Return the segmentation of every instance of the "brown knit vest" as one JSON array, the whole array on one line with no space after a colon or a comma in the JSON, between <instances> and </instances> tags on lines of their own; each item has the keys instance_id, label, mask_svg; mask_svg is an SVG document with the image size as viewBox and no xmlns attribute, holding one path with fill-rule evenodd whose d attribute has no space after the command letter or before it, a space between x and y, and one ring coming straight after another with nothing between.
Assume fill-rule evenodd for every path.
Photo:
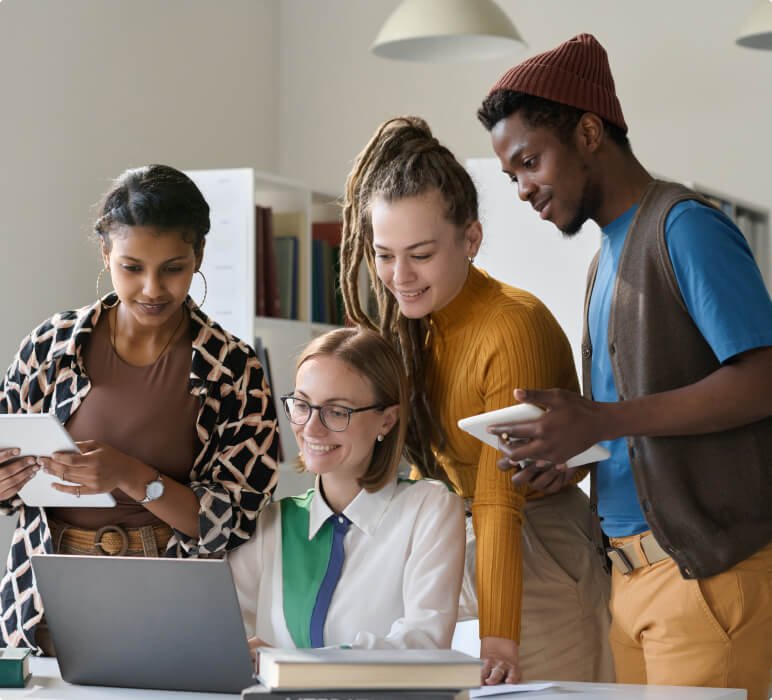
<instances>
[{"instance_id":1,"label":"brown knit vest","mask_svg":"<svg viewBox=\"0 0 772 700\"><path fill-rule=\"evenodd\" d=\"M772 417L738 428L705 435L665 437L627 437L628 452L641 508L656 538L677 563L684 578L704 578L723 572L772 541ZM721 367L719 362L689 315L673 270L665 239L665 218L676 203L691 199L713 206L700 195L679 184L653 181L644 193L625 240L612 297L608 331L608 350L620 401L679 388L697 382ZM598 263L597 254L589 269L582 350L584 396L591 397L591 345L588 328L588 309Z\"/></svg>"}]
</instances>

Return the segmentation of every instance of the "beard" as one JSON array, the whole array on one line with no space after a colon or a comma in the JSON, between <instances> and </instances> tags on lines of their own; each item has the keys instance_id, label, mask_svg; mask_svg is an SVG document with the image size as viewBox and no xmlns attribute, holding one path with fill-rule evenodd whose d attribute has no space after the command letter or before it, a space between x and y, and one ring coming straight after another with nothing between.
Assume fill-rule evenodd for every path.
<instances>
[{"instance_id":1,"label":"beard","mask_svg":"<svg viewBox=\"0 0 772 700\"><path fill-rule=\"evenodd\" d=\"M601 202L601 193L599 188L592 185L590 179L587 175L589 169L585 166L583 169L585 176L584 186L579 201L577 208L572 218L568 223L558 227L565 238L571 238L577 234L587 220L593 218L596 212L599 211Z\"/></svg>"}]
</instances>

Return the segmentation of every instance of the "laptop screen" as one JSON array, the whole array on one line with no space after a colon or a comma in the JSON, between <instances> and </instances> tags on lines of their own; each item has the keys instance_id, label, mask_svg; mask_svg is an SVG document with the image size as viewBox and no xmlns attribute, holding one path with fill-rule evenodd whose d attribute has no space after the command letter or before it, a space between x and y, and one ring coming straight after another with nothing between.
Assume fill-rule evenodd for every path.
<instances>
[{"instance_id":1,"label":"laptop screen","mask_svg":"<svg viewBox=\"0 0 772 700\"><path fill-rule=\"evenodd\" d=\"M225 560L59 555L33 555L32 562L62 677L69 683L137 688L234 693L253 683L253 668L237 598L229 567Z\"/></svg>"}]
</instances>

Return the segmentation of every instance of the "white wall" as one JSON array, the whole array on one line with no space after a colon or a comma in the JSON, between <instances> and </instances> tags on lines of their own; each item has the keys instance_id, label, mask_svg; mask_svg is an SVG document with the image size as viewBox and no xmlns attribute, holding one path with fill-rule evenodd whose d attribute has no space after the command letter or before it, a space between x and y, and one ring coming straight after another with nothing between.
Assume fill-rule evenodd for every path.
<instances>
[{"instance_id":1,"label":"white wall","mask_svg":"<svg viewBox=\"0 0 772 700\"><path fill-rule=\"evenodd\" d=\"M25 333L52 312L92 302L100 262L90 235L94 205L116 175L128 167L161 161L184 169L249 165L271 171L277 167L276 50L278 3L268 0L21 0L0 1L0 305L3 331L0 335L0 372L5 370ZM4 563L7 539L14 519L0 517L0 571Z\"/></svg>"},{"instance_id":2,"label":"white wall","mask_svg":"<svg viewBox=\"0 0 772 700\"><path fill-rule=\"evenodd\" d=\"M0 217L0 290L3 330L0 340L0 366L6 367L24 334L53 311L92 302L99 260L90 235L94 205L116 175L127 168L157 161L184 168L250 165L272 171L277 165L277 113L275 106L278 72L274 59L279 7L270 0L123 0L107 2L96 0L5 0L0 3Z\"/></svg>"},{"instance_id":3,"label":"white wall","mask_svg":"<svg viewBox=\"0 0 772 700\"><path fill-rule=\"evenodd\" d=\"M0 367L6 367L22 336L52 311L91 302L99 262L90 235L92 208L113 177L127 167L163 161L184 169L250 166L291 176L325 192L340 192L352 161L382 119L402 112L422 115L460 159L491 155L487 136L474 114L488 88L508 66L584 30L595 33L609 52L633 146L644 163L658 173L705 184L771 208L768 167L772 160L772 139L768 134L772 107L772 53L735 48L733 38L751 8L752 0L582 0L498 0L529 43L528 50L501 60L451 66L402 63L375 58L367 49L397 0L1 0L0 13L0 289L3 329L0 339Z\"/></svg>"},{"instance_id":4,"label":"white wall","mask_svg":"<svg viewBox=\"0 0 772 700\"><path fill-rule=\"evenodd\" d=\"M491 155L488 136L474 115L487 90L507 68L529 55L543 51L580 32L593 32L607 49L634 149L644 164L657 173L680 180L693 180L767 207L772 207L768 170L772 160L772 52L744 49L734 45L735 34L749 13L754 0L648 0L644 2L604 0L498 0L530 45L527 50L508 58L456 66L416 64L378 59L368 52L381 24L399 0L320 0L282 0L280 44L280 166L282 172L330 193L340 191L353 159L382 119L401 113L416 113L427 119L437 135L463 160Z\"/></svg>"}]
</instances>

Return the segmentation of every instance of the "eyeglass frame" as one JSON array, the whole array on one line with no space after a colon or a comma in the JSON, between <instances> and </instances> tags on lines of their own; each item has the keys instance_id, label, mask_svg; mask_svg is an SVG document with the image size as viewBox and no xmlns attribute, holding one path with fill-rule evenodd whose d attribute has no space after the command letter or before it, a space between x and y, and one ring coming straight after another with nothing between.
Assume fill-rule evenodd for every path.
<instances>
[{"instance_id":1,"label":"eyeglass frame","mask_svg":"<svg viewBox=\"0 0 772 700\"><path fill-rule=\"evenodd\" d=\"M310 420L314 410L318 412L320 421L324 427L332 432L344 432L350 425L351 415L357 413L373 410L384 410L388 407L380 403L364 407L354 409L343 405L332 403L321 405L315 405L304 399L291 394L286 394L279 397L282 403L286 417L293 425L306 425ZM327 425L322 413L322 409L330 407L344 411L347 415L347 421L346 426L340 429L334 429ZM287 404L287 400L299 401L305 403L310 409L308 416L304 422L297 422L292 419Z\"/></svg>"}]
</instances>

